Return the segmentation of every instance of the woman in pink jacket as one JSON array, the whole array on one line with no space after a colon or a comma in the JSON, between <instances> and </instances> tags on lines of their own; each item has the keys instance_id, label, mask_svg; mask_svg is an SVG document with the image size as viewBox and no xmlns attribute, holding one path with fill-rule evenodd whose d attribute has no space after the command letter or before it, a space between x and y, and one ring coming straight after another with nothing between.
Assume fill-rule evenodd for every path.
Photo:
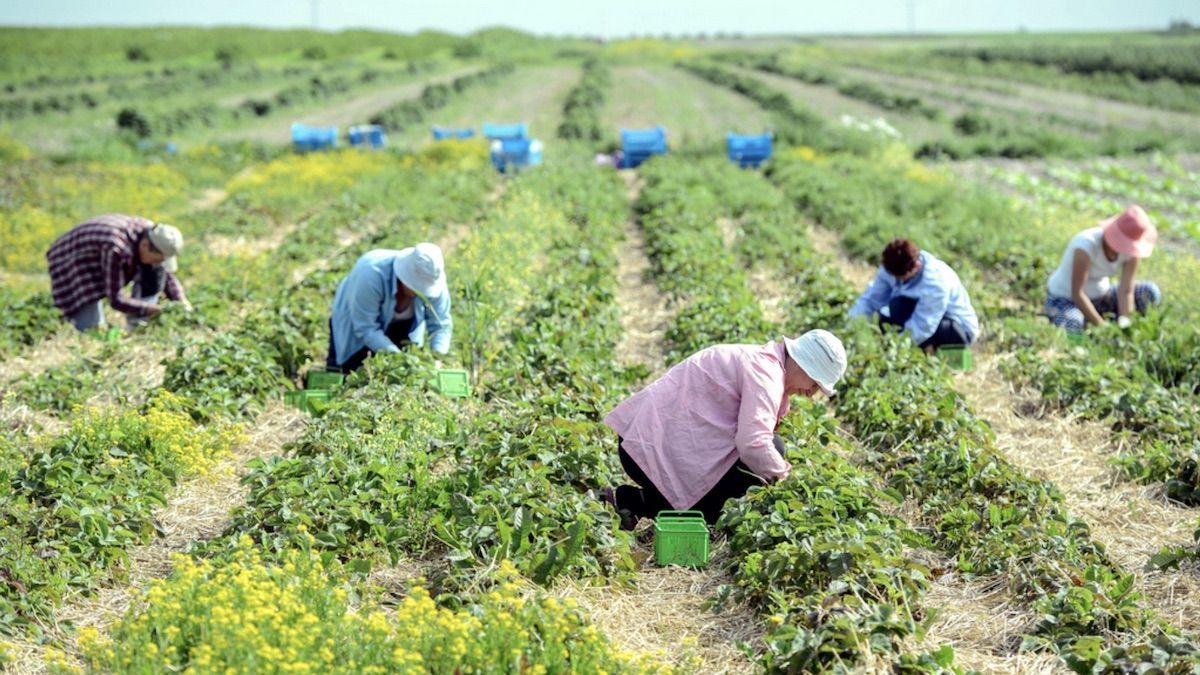
<instances>
[{"instance_id":1,"label":"woman in pink jacket","mask_svg":"<svg viewBox=\"0 0 1200 675\"><path fill-rule=\"evenodd\" d=\"M799 337L760 345L718 345L701 350L671 368L665 375L617 406L605 419L605 424L617 432L621 465L635 484L606 489L602 498L617 509L625 529L632 529L641 517L654 518L660 510L691 509L702 511L710 524L716 522L727 499L743 496L752 486L787 477L790 468L775 430L789 408L789 395L814 396L819 390L830 396L846 370L846 353L840 340L826 330L813 330Z\"/></svg>"}]
</instances>

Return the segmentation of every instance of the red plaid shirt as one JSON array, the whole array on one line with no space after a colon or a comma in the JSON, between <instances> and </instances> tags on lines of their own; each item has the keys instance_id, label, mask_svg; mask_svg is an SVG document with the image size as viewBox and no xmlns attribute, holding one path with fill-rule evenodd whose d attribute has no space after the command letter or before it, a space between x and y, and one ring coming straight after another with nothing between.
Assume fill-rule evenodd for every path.
<instances>
[{"instance_id":1,"label":"red plaid shirt","mask_svg":"<svg viewBox=\"0 0 1200 675\"><path fill-rule=\"evenodd\" d=\"M47 253L52 294L56 306L69 318L88 304L107 297L113 309L129 315L144 316L150 304L121 294L122 289L135 278L139 263L137 249L140 236L154 224L141 217L113 214L97 217L76 226L56 240ZM166 273L165 295L171 300L185 301L184 290L174 274Z\"/></svg>"}]
</instances>

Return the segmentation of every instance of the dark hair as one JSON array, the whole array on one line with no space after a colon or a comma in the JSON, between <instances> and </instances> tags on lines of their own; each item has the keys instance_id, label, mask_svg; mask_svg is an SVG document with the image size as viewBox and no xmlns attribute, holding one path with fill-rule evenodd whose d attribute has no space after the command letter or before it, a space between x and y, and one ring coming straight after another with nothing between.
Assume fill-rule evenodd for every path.
<instances>
[{"instance_id":1,"label":"dark hair","mask_svg":"<svg viewBox=\"0 0 1200 675\"><path fill-rule=\"evenodd\" d=\"M881 256L881 264L888 273L896 277L903 277L912 271L918 264L920 252L915 243L909 239L897 238L888 244L884 249Z\"/></svg>"}]
</instances>

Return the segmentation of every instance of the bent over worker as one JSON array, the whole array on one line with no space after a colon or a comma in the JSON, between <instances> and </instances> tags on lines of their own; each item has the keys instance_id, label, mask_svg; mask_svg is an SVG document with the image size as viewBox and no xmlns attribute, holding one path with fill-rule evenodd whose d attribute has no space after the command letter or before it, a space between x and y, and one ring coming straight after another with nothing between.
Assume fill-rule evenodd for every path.
<instances>
[{"instance_id":1,"label":"bent over worker","mask_svg":"<svg viewBox=\"0 0 1200 675\"><path fill-rule=\"evenodd\" d=\"M1082 332L1086 324L1100 325L1105 323L1104 315L1116 315L1118 324L1123 328L1129 325L1132 312L1145 313L1148 308L1161 303L1161 292L1156 284L1150 281L1136 281L1136 275L1140 259L1150 257L1157 239L1157 230L1141 206L1132 205L1123 212L1073 236L1065 250L1059 265L1048 281L1044 311L1053 324L1072 332ZM1117 274L1121 275L1117 287L1111 286L1109 278Z\"/></svg>"},{"instance_id":2,"label":"bent over worker","mask_svg":"<svg viewBox=\"0 0 1200 675\"><path fill-rule=\"evenodd\" d=\"M371 250L360 257L348 275L339 283L334 300L330 325L330 341L326 365L328 369L349 373L361 367L367 357L379 352L398 352L406 343L422 347L427 337L433 352L444 354L449 351L452 331L451 306L441 249L433 243L422 243L401 250L381 249Z\"/></svg>"},{"instance_id":3,"label":"bent over worker","mask_svg":"<svg viewBox=\"0 0 1200 675\"><path fill-rule=\"evenodd\" d=\"M46 254L54 303L77 330L84 331L97 327L105 322L102 300L107 299L112 308L127 315L129 327L133 327L162 312L157 297L165 292L166 298L189 305L182 286L175 275L178 255L184 243L178 228L136 216L117 214L110 214L93 218L77 225L56 240ZM132 281L132 296L122 295L123 290Z\"/></svg>"},{"instance_id":4,"label":"bent over worker","mask_svg":"<svg viewBox=\"0 0 1200 675\"><path fill-rule=\"evenodd\" d=\"M618 405L604 420L617 433L619 460L634 484L603 490L602 499L617 508L624 529L632 529L640 517L654 518L661 510L692 509L701 511L710 524L717 522L726 500L744 495L751 487L787 477L791 467L783 456L781 440L774 434L781 419L789 411L789 395L814 396L819 390L831 396L847 365L845 349L839 339L825 330L812 330L799 337L760 345L725 344L706 348L675 365L660 378Z\"/></svg>"},{"instance_id":5,"label":"bent over worker","mask_svg":"<svg viewBox=\"0 0 1200 675\"><path fill-rule=\"evenodd\" d=\"M879 315L881 324L899 325L926 353L942 346L964 346L973 343L979 332L978 319L965 288L952 268L929 252L921 250L910 239L896 238L885 247L881 256L881 264L875 278L850 310L850 317Z\"/></svg>"}]
</instances>

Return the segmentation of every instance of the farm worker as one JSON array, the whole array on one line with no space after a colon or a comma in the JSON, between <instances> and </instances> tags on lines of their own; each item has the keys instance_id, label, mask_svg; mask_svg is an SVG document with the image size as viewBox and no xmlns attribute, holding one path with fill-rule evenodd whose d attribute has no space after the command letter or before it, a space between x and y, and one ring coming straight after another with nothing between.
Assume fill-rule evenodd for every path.
<instances>
[{"instance_id":1,"label":"farm worker","mask_svg":"<svg viewBox=\"0 0 1200 675\"><path fill-rule=\"evenodd\" d=\"M850 317L879 315L880 323L900 326L925 352L931 352L942 346L964 346L973 343L979 332L978 320L966 290L957 274L945 263L927 251L922 251L910 239L896 238L883 249L880 266L875 277L850 310Z\"/></svg>"},{"instance_id":2,"label":"farm worker","mask_svg":"<svg viewBox=\"0 0 1200 675\"><path fill-rule=\"evenodd\" d=\"M126 314L131 328L160 313L162 308L157 302L160 293L191 308L176 276L177 256L184 243L178 228L135 216L111 214L93 218L77 225L57 239L47 252L51 290L55 304L78 330L85 331L105 323L101 300L107 298L112 308ZM123 288L132 281L132 296L122 295Z\"/></svg>"},{"instance_id":3,"label":"farm worker","mask_svg":"<svg viewBox=\"0 0 1200 675\"><path fill-rule=\"evenodd\" d=\"M1073 332L1083 331L1085 322L1097 325L1105 324L1104 314L1116 314L1118 325L1123 328L1129 326L1131 308L1142 314L1151 306L1161 303L1161 292L1155 283L1148 281L1135 281L1139 260L1151 254L1157 238L1157 230L1143 209L1134 204L1121 213L1104 221L1098 226L1086 229L1074 235L1068 244L1058 267L1048 280L1045 313L1053 324ZM1111 287L1109 278L1120 272L1119 286Z\"/></svg>"},{"instance_id":4,"label":"farm worker","mask_svg":"<svg viewBox=\"0 0 1200 675\"><path fill-rule=\"evenodd\" d=\"M762 345L726 344L705 348L672 367L663 376L617 406L603 421L618 435L618 457L626 473L636 484L602 490L601 499L615 507L625 529L633 529L640 517L654 518L660 510L699 509L710 524L716 522L727 499L743 496L751 487L787 477L791 466L783 456L782 440L774 433L782 417L789 411L789 395L814 396L819 390L830 396L846 369L847 357L841 341L827 330L812 330L800 336Z\"/></svg>"},{"instance_id":5,"label":"farm worker","mask_svg":"<svg viewBox=\"0 0 1200 675\"><path fill-rule=\"evenodd\" d=\"M326 367L348 373L359 368L370 354L382 352L398 352L403 344L423 345L427 335L433 352L445 355L449 350L452 326L449 296L441 248L431 243L421 243L401 250L373 249L360 257L348 275L340 282L335 295L330 323L330 341Z\"/></svg>"}]
</instances>

